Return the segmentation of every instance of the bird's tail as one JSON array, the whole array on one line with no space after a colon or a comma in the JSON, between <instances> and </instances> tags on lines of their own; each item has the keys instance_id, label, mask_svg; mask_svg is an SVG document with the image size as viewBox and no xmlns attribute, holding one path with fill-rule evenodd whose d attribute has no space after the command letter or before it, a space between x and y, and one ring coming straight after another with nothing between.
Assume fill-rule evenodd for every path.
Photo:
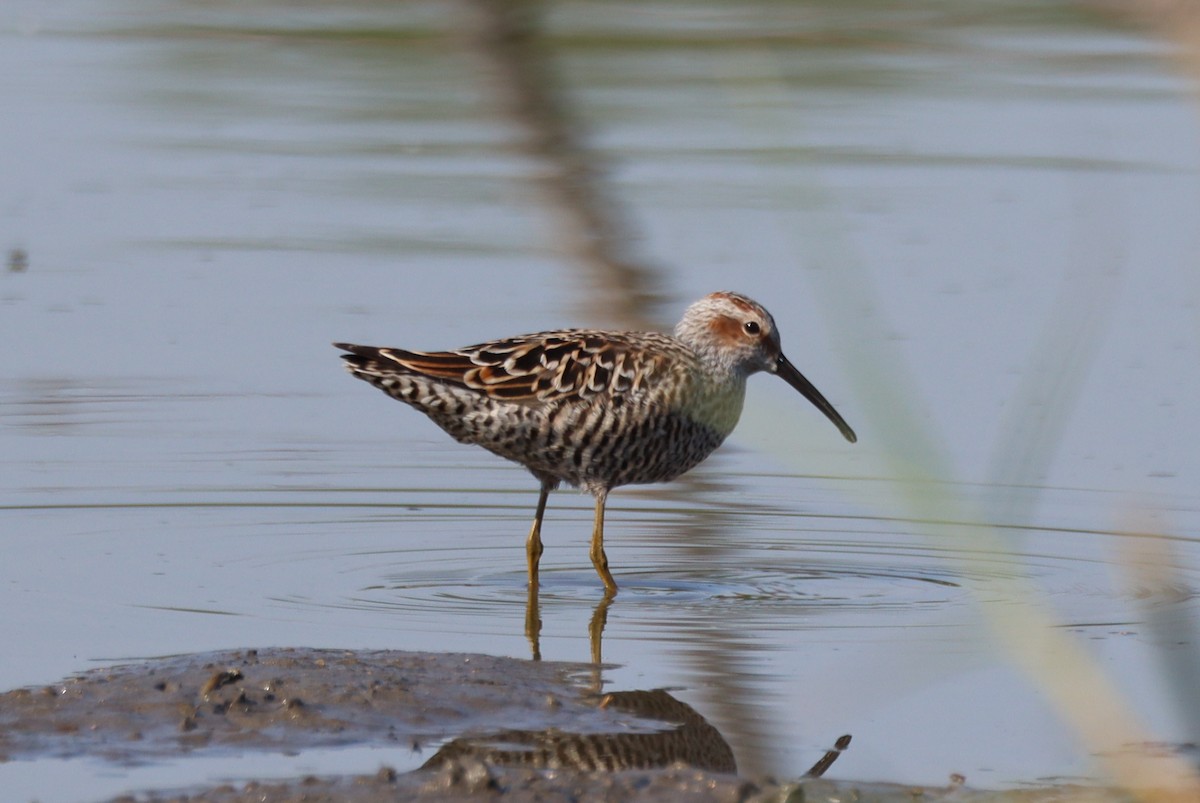
<instances>
[{"instance_id":1,"label":"bird's tail","mask_svg":"<svg viewBox=\"0 0 1200 803\"><path fill-rule=\"evenodd\" d=\"M345 362L346 369L356 377L370 381L386 374L395 375L401 367L395 361L382 356L380 348L346 343L333 343L335 347L349 353L340 355Z\"/></svg>"}]
</instances>

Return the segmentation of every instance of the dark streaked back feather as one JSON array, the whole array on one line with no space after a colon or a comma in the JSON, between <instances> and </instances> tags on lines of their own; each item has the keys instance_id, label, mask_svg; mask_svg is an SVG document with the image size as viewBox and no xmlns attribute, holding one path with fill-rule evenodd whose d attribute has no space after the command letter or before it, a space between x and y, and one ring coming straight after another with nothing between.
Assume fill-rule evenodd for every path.
<instances>
[{"instance_id":1,"label":"dark streaked back feather","mask_svg":"<svg viewBox=\"0 0 1200 803\"><path fill-rule=\"evenodd\" d=\"M415 374L473 390L495 399L516 402L546 402L572 399L587 400L602 394L613 395L642 389L649 377L665 372L669 363L688 363L692 353L672 337L656 333L624 333L589 330L562 330L492 341L450 351L428 352L339 344L335 346L351 353L342 355L354 373L372 375L397 372Z\"/></svg>"}]
</instances>

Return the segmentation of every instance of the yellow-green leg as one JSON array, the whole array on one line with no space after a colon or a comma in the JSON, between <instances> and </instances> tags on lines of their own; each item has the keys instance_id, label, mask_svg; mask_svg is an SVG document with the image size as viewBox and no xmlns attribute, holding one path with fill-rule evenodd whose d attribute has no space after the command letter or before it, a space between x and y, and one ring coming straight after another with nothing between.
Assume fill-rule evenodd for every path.
<instances>
[{"instance_id":1,"label":"yellow-green leg","mask_svg":"<svg viewBox=\"0 0 1200 803\"><path fill-rule=\"evenodd\" d=\"M540 530L549 493L551 489L551 484L542 483L534 521L527 539L527 552L529 583L532 590L536 591L538 584L538 570L540 558L543 552L543 546L540 536Z\"/></svg>"},{"instance_id":2,"label":"yellow-green leg","mask_svg":"<svg viewBox=\"0 0 1200 803\"><path fill-rule=\"evenodd\" d=\"M606 597L616 595L618 588L609 570L607 558L603 546L603 536L604 518L607 490L595 491L596 502L593 532L591 541L590 556L593 564L604 584Z\"/></svg>"}]
</instances>

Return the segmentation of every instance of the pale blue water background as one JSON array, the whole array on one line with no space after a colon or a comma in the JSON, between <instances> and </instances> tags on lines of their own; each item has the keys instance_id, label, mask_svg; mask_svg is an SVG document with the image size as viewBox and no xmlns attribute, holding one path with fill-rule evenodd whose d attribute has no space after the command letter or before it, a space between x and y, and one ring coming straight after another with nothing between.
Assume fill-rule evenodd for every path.
<instances>
[{"instance_id":1,"label":"pale blue water background","mask_svg":"<svg viewBox=\"0 0 1200 803\"><path fill-rule=\"evenodd\" d=\"M956 771L983 788L1095 775L1098 769L1045 696L993 648L973 597L1014 576L1029 576L1067 631L1077 634L1162 742L1192 739L1169 691L1126 564L1141 524L1172 535L1182 583L1195 585L1200 524L1200 270L1200 137L1194 88L1161 41L1125 21L1062 5L928 3L888 13L870 4L563 4L551 18L562 83L638 236L626 247L659 269L666 326L698 295L729 287L759 298L776 314L787 353L859 431L854 447L782 382L756 377L740 430L684 484L617 491L610 502L607 549L622 592L609 611L604 646L609 689L671 687L723 731L745 772L798 775L842 732L855 739L832 773L839 778L940 784ZM554 220L530 182L545 168L518 149L519 128L492 107L484 67L452 32L459 20L442 4L286 4L14 0L0 9L0 249L27 251L28 269L0 275L0 639L0 688L43 683L107 662L228 647L280 645L486 652L527 658L523 545L537 490L523 470L451 441L430 423L341 372L331 340L437 348L562 325L620 325L621 318L554 238ZM0 764L0 784L21 799L84 800L133 789L270 773L364 771L415 759L368 750L124 769L83 760ZM542 658L588 660L587 625L601 592L586 555L592 500L566 490L552 496L543 535ZM963 565L975 521L922 522L905 499L888 445L910 443L906 422L878 412L908 406L946 454L946 492L1008 531L1015 551ZM1044 463L992 465L1009 420L1053 421L1053 394L1071 403L1065 429L1025 433L1052 448ZM997 475L1020 480L1020 494L995 483Z\"/></svg>"}]
</instances>

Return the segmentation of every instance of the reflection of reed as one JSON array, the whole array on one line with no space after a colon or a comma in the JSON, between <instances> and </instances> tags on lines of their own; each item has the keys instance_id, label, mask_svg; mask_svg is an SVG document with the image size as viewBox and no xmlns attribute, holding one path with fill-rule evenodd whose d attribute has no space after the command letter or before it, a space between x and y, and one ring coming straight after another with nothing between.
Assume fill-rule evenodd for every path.
<instances>
[{"instance_id":1,"label":"reflection of reed","mask_svg":"<svg viewBox=\"0 0 1200 803\"><path fill-rule=\"evenodd\" d=\"M1192 83L1193 90L1200 98L1200 4L1192 0L1091 0L1086 4L1131 20L1146 27L1156 35L1170 42L1174 47L1173 55L1179 68Z\"/></svg>"},{"instance_id":2,"label":"reflection of reed","mask_svg":"<svg viewBox=\"0 0 1200 803\"><path fill-rule=\"evenodd\" d=\"M717 772L736 773L736 765L732 751L720 733L695 710L661 690L608 693L599 698L598 707L664 723L664 729L656 732L570 733L552 729L538 731L510 730L480 736L456 739L443 746L422 768L437 768L466 757L477 758L496 766L612 771L666 767L677 762Z\"/></svg>"},{"instance_id":3,"label":"reflection of reed","mask_svg":"<svg viewBox=\"0 0 1200 803\"><path fill-rule=\"evenodd\" d=\"M560 89L550 49L540 27L545 4L539 0L464 0L468 20L470 50L482 61L498 109L512 119L524 134L520 144L542 170L534 178L557 238L587 276L586 313L602 317L608 325L630 330L659 329L663 323L654 314L664 282L659 270L635 259L627 245L636 240L619 208L606 191L599 157L589 150L571 112L568 94ZM751 695L741 666L744 634L730 630L725 623L714 623L710 630L694 640L701 677L719 679L724 692L712 703L720 709L720 719L741 746L753 744L752 750L742 750L743 766L754 775L768 772L759 749L777 738L771 723L753 714L746 702ZM713 560L712 544L723 540L705 535L726 530L729 520L722 512L709 510L698 514L679 531L679 548L697 554L697 560ZM691 473L658 493L684 499L702 499L714 489L714 483ZM535 660L540 658L540 618L536 587L530 589L525 631ZM611 600L604 599L595 610L588 630L593 663L600 664L602 632Z\"/></svg>"},{"instance_id":4,"label":"reflection of reed","mask_svg":"<svg viewBox=\"0 0 1200 803\"><path fill-rule=\"evenodd\" d=\"M596 154L586 149L563 95L558 90L555 71L539 27L542 7L540 0L467 0L473 51L483 58L497 104L523 129L522 147L540 163L536 182L543 195L543 206L554 218L553 230L566 250L589 274L588 308L602 310L605 318L625 329L655 328L652 311L658 299L660 279L656 270L633 259L624 245L632 240L628 225L605 193Z\"/></svg>"}]
</instances>

